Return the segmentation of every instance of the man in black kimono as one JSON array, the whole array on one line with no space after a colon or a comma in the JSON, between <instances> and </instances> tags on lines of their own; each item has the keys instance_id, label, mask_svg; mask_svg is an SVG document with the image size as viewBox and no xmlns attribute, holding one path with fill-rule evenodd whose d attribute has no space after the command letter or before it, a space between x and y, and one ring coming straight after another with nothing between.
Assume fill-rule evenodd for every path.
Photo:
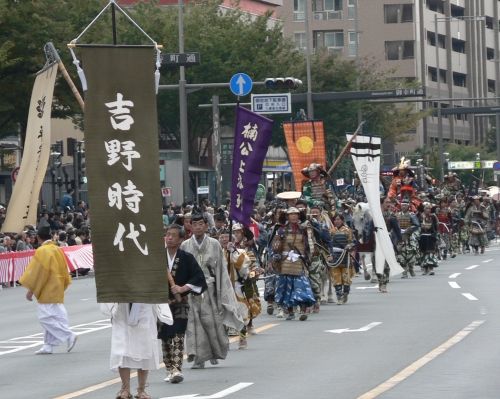
<instances>
[{"instance_id":1,"label":"man in black kimono","mask_svg":"<svg viewBox=\"0 0 500 399\"><path fill-rule=\"evenodd\" d=\"M158 338L162 340L163 359L166 367L167 375L165 381L173 383L183 382L182 365L184 353L184 337L187 326L189 309L188 298L188 294L191 293L198 295L207 289L206 281L202 270L196 260L191 254L179 249L179 247L184 237L184 229L180 226L174 224L168 227L166 234L166 238L168 265L168 274L170 289L170 306L174 321L173 325L170 326L163 323L159 324Z\"/></svg>"}]
</instances>

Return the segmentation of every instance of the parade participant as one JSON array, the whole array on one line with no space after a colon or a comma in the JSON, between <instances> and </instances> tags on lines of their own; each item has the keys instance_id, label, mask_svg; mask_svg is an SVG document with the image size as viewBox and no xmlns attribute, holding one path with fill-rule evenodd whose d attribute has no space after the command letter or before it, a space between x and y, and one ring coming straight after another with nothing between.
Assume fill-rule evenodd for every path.
<instances>
[{"instance_id":1,"label":"parade participant","mask_svg":"<svg viewBox=\"0 0 500 399\"><path fill-rule=\"evenodd\" d=\"M452 195L456 195L459 193L463 194L464 192L464 187L461 182L458 178L456 173L450 172L444 177L444 181L441 187L441 191L444 195L448 196Z\"/></svg>"},{"instance_id":2,"label":"parade participant","mask_svg":"<svg viewBox=\"0 0 500 399\"><path fill-rule=\"evenodd\" d=\"M354 274L354 269L351 265L351 258L350 251L354 248L352 231L345 223L344 215L338 214L333 218L333 227L330 232L332 239L332 245L333 247L331 263L329 270L330 277L333 282L337 298L337 305L341 305L347 303L350 288Z\"/></svg>"},{"instance_id":3,"label":"parade participant","mask_svg":"<svg viewBox=\"0 0 500 399\"><path fill-rule=\"evenodd\" d=\"M202 293L207 287L203 272L197 262L191 254L179 249L180 245L184 238L184 231L181 226L173 224L168 227L166 233L166 239L168 268L167 273L170 286L170 306L173 317L173 325L169 325L159 322L158 338L162 340L163 361L165 365L167 376L164 381L175 383L179 383L183 381L182 366L184 351L184 336L187 328L189 308L188 298L188 294L198 295Z\"/></svg>"},{"instance_id":4,"label":"parade participant","mask_svg":"<svg viewBox=\"0 0 500 399\"><path fill-rule=\"evenodd\" d=\"M452 254L458 254L460 251L460 237L462 233L462 230L467 230L463 228L464 223L458 203L456 199L452 198L449 204L450 213L451 217L451 248Z\"/></svg>"},{"instance_id":5,"label":"parade participant","mask_svg":"<svg viewBox=\"0 0 500 399\"><path fill-rule=\"evenodd\" d=\"M35 297L38 303L38 319L44 330L44 345L35 353L40 355L53 353L53 347L66 342L68 353L72 350L77 340L77 336L69 328L68 317L64 302L64 293L71 282L65 257L61 249L51 239L50 225L45 221L41 221L37 231L37 239L40 245L34 255L23 274L19 280L20 284L27 288L26 299L30 302Z\"/></svg>"},{"instance_id":6,"label":"parade participant","mask_svg":"<svg viewBox=\"0 0 500 399\"><path fill-rule=\"evenodd\" d=\"M207 220L200 214L193 214L192 223L193 236L181 244L181 249L192 254L202 269L208 286L207 292L201 296L190 296L190 305L186 338L186 351L188 355L188 362L194 362L192 369L200 369L205 367L205 363L208 359L213 365L218 364L218 359L226 359L229 347L229 341L224 326L231 327L240 332L244 325L238 310L234 291L228 274L226 261L220 243L207 235Z\"/></svg>"},{"instance_id":7,"label":"parade participant","mask_svg":"<svg viewBox=\"0 0 500 399\"><path fill-rule=\"evenodd\" d=\"M131 369L137 369L138 383L137 393L134 397L138 399L151 399L150 395L145 391L149 371L158 369L160 360L157 332L157 320L171 325L173 321L170 310L167 304L156 305L141 303L101 303L101 311L112 319L110 366L111 370L120 372L121 388L115 397L119 399L131 399L130 388Z\"/></svg>"},{"instance_id":8,"label":"parade participant","mask_svg":"<svg viewBox=\"0 0 500 399\"><path fill-rule=\"evenodd\" d=\"M330 182L327 181L328 175L327 171L319 164L313 163L301 170L301 173L309 179L304 183L302 190L302 197L306 200L308 205L311 206L316 202L322 202L327 206L331 206L335 209L335 201L333 191L333 187Z\"/></svg>"},{"instance_id":9,"label":"parade participant","mask_svg":"<svg viewBox=\"0 0 500 399\"><path fill-rule=\"evenodd\" d=\"M382 212L387 229L388 232L395 250L396 251L398 242L402 241L401 230L398 221L393 211L393 204L390 198L388 197L386 198L381 198L382 208ZM389 280L390 270L389 264L385 261L383 273L377 273L377 277L379 282L379 292L383 293L387 293L387 284Z\"/></svg>"},{"instance_id":10,"label":"parade participant","mask_svg":"<svg viewBox=\"0 0 500 399\"><path fill-rule=\"evenodd\" d=\"M414 173L410 166L410 161L403 158L400 160L400 164L393 168L393 178L390 185L387 196L391 200L397 199L402 200L403 197L408 197L410 200L410 208L413 212L422 202L417 195L417 185L414 178Z\"/></svg>"},{"instance_id":11,"label":"parade participant","mask_svg":"<svg viewBox=\"0 0 500 399\"><path fill-rule=\"evenodd\" d=\"M421 230L420 235L419 245L422 257L421 262L421 267L422 265L424 275L435 275L434 269L438 266L438 261L436 255L436 249L438 229L438 220L436 216L432 211L432 204L425 202L423 211L420 215L420 226Z\"/></svg>"},{"instance_id":12,"label":"parade participant","mask_svg":"<svg viewBox=\"0 0 500 399\"><path fill-rule=\"evenodd\" d=\"M314 248L311 252L311 261L308 270L308 275L311 286L316 302L313 309L313 313L319 313L322 296L322 289L326 279L326 265L329 254L329 249L332 246L331 241L330 230L333 226L329 217L322 214L322 205L313 205L310 210L309 220L312 225L307 227L307 234L309 242L309 248Z\"/></svg>"},{"instance_id":13,"label":"parade participant","mask_svg":"<svg viewBox=\"0 0 500 399\"><path fill-rule=\"evenodd\" d=\"M355 172L354 171L355 175L351 186L348 187L346 191L347 191L349 197L357 203L360 202L365 202L367 201L363 186L362 185L358 175L357 176L357 172Z\"/></svg>"},{"instance_id":14,"label":"parade participant","mask_svg":"<svg viewBox=\"0 0 500 399\"><path fill-rule=\"evenodd\" d=\"M221 233L223 231L226 229L227 221L225 214L222 210L222 212L218 211L214 216L214 227L212 227L209 231L209 236L218 240Z\"/></svg>"},{"instance_id":15,"label":"parade participant","mask_svg":"<svg viewBox=\"0 0 500 399\"><path fill-rule=\"evenodd\" d=\"M277 199L286 203L287 207L295 207L297 202L301 196L302 194L301 192L297 191L286 191L279 193L276 197Z\"/></svg>"},{"instance_id":16,"label":"parade participant","mask_svg":"<svg viewBox=\"0 0 500 399\"><path fill-rule=\"evenodd\" d=\"M442 256L445 261L447 257L449 251L452 258L456 257L456 252L455 254L451 245L452 223L452 217L450 209L447 202L446 198L441 198L439 201L439 205L436 211L436 215L438 219L438 232L440 237L443 242L443 251ZM439 254L441 257L441 253L439 250Z\"/></svg>"},{"instance_id":17,"label":"parade participant","mask_svg":"<svg viewBox=\"0 0 500 399\"><path fill-rule=\"evenodd\" d=\"M486 227L488 219L488 214L486 208L480 203L481 197L475 196L471 198L473 202L467 210L465 216L465 222L469 229L469 239L468 243L474 250L476 256L480 247L481 254L484 253L486 242L487 244L486 231Z\"/></svg>"},{"instance_id":18,"label":"parade participant","mask_svg":"<svg viewBox=\"0 0 500 399\"><path fill-rule=\"evenodd\" d=\"M244 227L240 224L234 224L233 229L235 238L234 243L235 248L241 249L245 254L249 261L248 266L248 272L246 277L240 279L242 296L239 296L239 291L236 291L236 296L238 300L242 299L248 308L248 315L247 332L253 336L255 333L253 321L261 312L261 306L257 284L257 280L264 270L261 268L256 246L253 239L254 237L252 232L248 228Z\"/></svg>"},{"instance_id":19,"label":"parade participant","mask_svg":"<svg viewBox=\"0 0 500 399\"><path fill-rule=\"evenodd\" d=\"M311 288L309 280L305 274L310 255L309 252L306 228L299 223L299 209L292 207L287 210L288 224L279 228L273 240L273 261L275 270L279 273L276 285L275 299L277 304L288 309L287 321L295 319L294 307L300 306L300 315L299 319L303 321L307 320L307 316L306 309L314 305L315 301Z\"/></svg>"},{"instance_id":20,"label":"parade participant","mask_svg":"<svg viewBox=\"0 0 500 399\"><path fill-rule=\"evenodd\" d=\"M408 198L404 198L401 204L401 210L395 214L398 221L402 236L402 240L398 243L397 250L397 258L398 262L403 267L404 271L401 278L408 278L408 273L413 277L415 276L414 267L418 259L418 231L420 224L417 216L409 210L410 204Z\"/></svg>"}]
</instances>

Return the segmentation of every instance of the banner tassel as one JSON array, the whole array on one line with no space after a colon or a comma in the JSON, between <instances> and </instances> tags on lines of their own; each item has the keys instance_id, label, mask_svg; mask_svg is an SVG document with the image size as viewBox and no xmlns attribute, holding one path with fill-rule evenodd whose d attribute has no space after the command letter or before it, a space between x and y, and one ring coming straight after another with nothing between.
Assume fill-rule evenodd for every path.
<instances>
[{"instance_id":1,"label":"banner tassel","mask_svg":"<svg viewBox=\"0 0 500 399\"><path fill-rule=\"evenodd\" d=\"M76 65L78 75L82 85L82 89L84 92L87 91L87 83L84 71L83 70L80 66L80 62L77 58L72 48L69 48L70 51L73 58L73 64Z\"/></svg>"}]
</instances>

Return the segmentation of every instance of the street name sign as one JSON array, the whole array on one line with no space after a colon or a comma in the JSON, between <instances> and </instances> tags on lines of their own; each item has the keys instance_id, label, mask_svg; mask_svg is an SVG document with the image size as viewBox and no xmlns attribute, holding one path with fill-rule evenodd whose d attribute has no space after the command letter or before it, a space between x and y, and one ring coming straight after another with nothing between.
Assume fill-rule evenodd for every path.
<instances>
[{"instance_id":1,"label":"street name sign","mask_svg":"<svg viewBox=\"0 0 500 399\"><path fill-rule=\"evenodd\" d=\"M209 194L209 186L201 186L197 188L197 193L198 195Z\"/></svg>"},{"instance_id":2,"label":"street name sign","mask_svg":"<svg viewBox=\"0 0 500 399\"><path fill-rule=\"evenodd\" d=\"M251 94L251 111L261 114L288 114L292 112L291 107L291 93L283 93L279 94Z\"/></svg>"},{"instance_id":3,"label":"street name sign","mask_svg":"<svg viewBox=\"0 0 500 399\"><path fill-rule=\"evenodd\" d=\"M196 52L190 52L186 53L166 53L163 58L162 63L168 66L187 66L198 65L200 62L200 53Z\"/></svg>"},{"instance_id":4,"label":"street name sign","mask_svg":"<svg viewBox=\"0 0 500 399\"><path fill-rule=\"evenodd\" d=\"M245 96L251 92L253 86L253 82L249 75L242 73L237 73L231 77L230 83L230 89L233 94L237 96Z\"/></svg>"},{"instance_id":5,"label":"street name sign","mask_svg":"<svg viewBox=\"0 0 500 399\"><path fill-rule=\"evenodd\" d=\"M448 162L448 170L462 170L485 169L493 169L496 162L497 161L488 160L484 161L452 161Z\"/></svg>"}]
</instances>

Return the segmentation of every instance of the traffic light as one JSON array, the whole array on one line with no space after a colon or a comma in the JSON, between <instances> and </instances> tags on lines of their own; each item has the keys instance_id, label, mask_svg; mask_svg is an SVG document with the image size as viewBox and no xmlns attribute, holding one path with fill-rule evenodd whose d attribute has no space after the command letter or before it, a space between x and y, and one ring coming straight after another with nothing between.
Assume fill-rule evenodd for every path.
<instances>
[{"instance_id":1,"label":"traffic light","mask_svg":"<svg viewBox=\"0 0 500 399\"><path fill-rule=\"evenodd\" d=\"M276 78L266 78L264 82L267 89L274 90L281 90L286 89L291 90L295 90L302 85L302 81L293 77L287 77L285 78L281 77Z\"/></svg>"}]
</instances>

